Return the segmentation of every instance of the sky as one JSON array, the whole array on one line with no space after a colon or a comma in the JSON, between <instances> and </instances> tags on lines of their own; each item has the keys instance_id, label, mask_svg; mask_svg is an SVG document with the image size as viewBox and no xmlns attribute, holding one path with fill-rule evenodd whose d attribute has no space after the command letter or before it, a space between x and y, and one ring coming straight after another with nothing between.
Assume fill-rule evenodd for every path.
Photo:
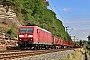
<instances>
[{"instance_id":1,"label":"sky","mask_svg":"<svg viewBox=\"0 0 90 60\"><path fill-rule=\"evenodd\" d=\"M64 27L68 27L68 32L72 38L73 39L75 38L72 36L76 36L75 39L80 40L89 40L87 38L89 34L90 36L90 0L46 0L49 2L49 6L46 8L53 10L55 13L58 19L60 19L63 23Z\"/></svg>"}]
</instances>

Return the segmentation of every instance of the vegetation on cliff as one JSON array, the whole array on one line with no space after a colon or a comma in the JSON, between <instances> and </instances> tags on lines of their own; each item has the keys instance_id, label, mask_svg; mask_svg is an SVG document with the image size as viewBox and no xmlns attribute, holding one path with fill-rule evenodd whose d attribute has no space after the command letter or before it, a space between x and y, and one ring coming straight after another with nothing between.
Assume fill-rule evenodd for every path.
<instances>
[{"instance_id":1,"label":"vegetation on cliff","mask_svg":"<svg viewBox=\"0 0 90 60\"><path fill-rule=\"evenodd\" d=\"M71 41L71 37L69 35L65 30L65 28L62 23L58 18L57 20L56 14L51 10L47 9L47 6L41 1L43 0L4 0L3 3L3 5L11 6L12 8L13 9L14 9L17 14L17 17L21 19L22 21L23 19L24 24L27 24L28 22L33 23L51 32L52 32L52 25L54 27L53 30L54 31L53 34L56 35L57 35L64 39ZM53 24L54 21L54 26Z\"/></svg>"}]
</instances>

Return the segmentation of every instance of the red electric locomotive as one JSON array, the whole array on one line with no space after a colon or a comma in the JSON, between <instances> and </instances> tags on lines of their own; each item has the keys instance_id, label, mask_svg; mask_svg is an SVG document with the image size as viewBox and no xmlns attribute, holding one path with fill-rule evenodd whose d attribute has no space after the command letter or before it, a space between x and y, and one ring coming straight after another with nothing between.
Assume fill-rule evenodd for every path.
<instances>
[{"instance_id":1,"label":"red electric locomotive","mask_svg":"<svg viewBox=\"0 0 90 60\"><path fill-rule=\"evenodd\" d=\"M21 26L19 30L18 37L18 42L19 40L18 44L20 48L26 47L37 48L44 47L44 48L49 45L52 45L52 34L48 31L37 26Z\"/></svg>"}]
</instances>

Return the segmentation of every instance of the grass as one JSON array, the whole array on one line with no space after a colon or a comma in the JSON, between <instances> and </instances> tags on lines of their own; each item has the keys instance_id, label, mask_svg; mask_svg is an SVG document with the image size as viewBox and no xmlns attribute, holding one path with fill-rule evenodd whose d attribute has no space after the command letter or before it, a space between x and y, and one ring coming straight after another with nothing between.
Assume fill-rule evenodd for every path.
<instances>
[{"instance_id":1,"label":"grass","mask_svg":"<svg viewBox=\"0 0 90 60\"><path fill-rule=\"evenodd\" d=\"M87 50L87 51L90 56L90 48L88 49Z\"/></svg>"},{"instance_id":2,"label":"grass","mask_svg":"<svg viewBox=\"0 0 90 60\"><path fill-rule=\"evenodd\" d=\"M66 58L62 58L59 60L81 60L82 55L82 51L79 49L77 50L73 53L72 54L68 54Z\"/></svg>"}]
</instances>

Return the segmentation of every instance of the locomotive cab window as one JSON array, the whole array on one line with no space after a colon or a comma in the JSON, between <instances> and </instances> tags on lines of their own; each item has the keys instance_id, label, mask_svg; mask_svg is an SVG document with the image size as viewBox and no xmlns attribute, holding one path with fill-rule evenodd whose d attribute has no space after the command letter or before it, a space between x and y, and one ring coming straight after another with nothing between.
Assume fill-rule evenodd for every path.
<instances>
[{"instance_id":1,"label":"locomotive cab window","mask_svg":"<svg viewBox=\"0 0 90 60\"><path fill-rule=\"evenodd\" d=\"M35 30L32 28L20 28L20 32L23 33L27 33L25 32L31 33Z\"/></svg>"},{"instance_id":2,"label":"locomotive cab window","mask_svg":"<svg viewBox=\"0 0 90 60\"><path fill-rule=\"evenodd\" d=\"M34 30L33 28L28 28L27 31L28 32L32 33Z\"/></svg>"},{"instance_id":3,"label":"locomotive cab window","mask_svg":"<svg viewBox=\"0 0 90 60\"><path fill-rule=\"evenodd\" d=\"M23 33L25 33L27 29L25 28L20 28L20 32Z\"/></svg>"}]
</instances>

